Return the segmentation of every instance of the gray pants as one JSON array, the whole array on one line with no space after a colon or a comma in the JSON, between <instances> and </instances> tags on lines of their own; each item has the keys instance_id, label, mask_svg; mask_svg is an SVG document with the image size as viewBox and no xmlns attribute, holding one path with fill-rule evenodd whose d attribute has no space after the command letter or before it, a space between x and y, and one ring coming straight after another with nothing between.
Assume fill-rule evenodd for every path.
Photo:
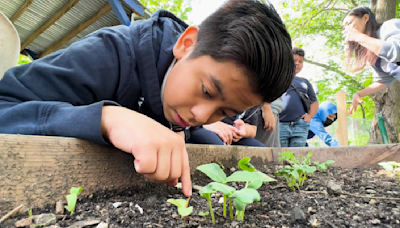
<instances>
[{"instance_id":1,"label":"gray pants","mask_svg":"<svg viewBox=\"0 0 400 228\"><path fill-rule=\"evenodd\" d=\"M273 132L271 132L268 130L264 129L264 120L262 116L262 111L257 112L258 118L257 130L255 139L256 139L262 143L267 147L281 147L280 141L279 120L279 114L272 113L274 114L275 122L275 128Z\"/></svg>"}]
</instances>

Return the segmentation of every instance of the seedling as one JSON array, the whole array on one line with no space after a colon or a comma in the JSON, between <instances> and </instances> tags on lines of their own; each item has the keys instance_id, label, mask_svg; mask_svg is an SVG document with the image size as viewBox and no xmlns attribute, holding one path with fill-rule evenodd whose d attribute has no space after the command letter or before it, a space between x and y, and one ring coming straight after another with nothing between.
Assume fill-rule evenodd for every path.
<instances>
[{"instance_id":1,"label":"seedling","mask_svg":"<svg viewBox=\"0 0 400 228\"><path fill-rule=\"evenodd\" d=\"M33 219L33 214L32 209L29 209L28 213L29 215L29 220L31 224Z\"/></svg>"},{"instance_id":2,"label":"seedling","mask_svg":"<svg viewBox=\"0 0 400 228\"><path fill-rule=\"evenodd\" d=\"M199 212L198 214L199 216L203 216L204 219L206 219L206 217L209 213L209 211L205 211L207 212Z\"/></svg>"},{"instance_id":3,"label":"seedling","mask_svg":"<svg viewBox=\"0 0 400 228\"><path fill-rule=\"evenodd\" d=\"M80 193L81 195L82 187L72 187L70 190L70 194L66 196L67 201L68 205L64 207L71 213L72 216L74 212L77 200L77 197Z\"/></svg>"},{"instance_id":4,"label":"seedling","mask_svg":"<svg viewBox=\"0 0 400 228\"><path fill-rule=\"evenodd\" d=\"M292 152L285 152L281 153L277 153L282 157L279 157L279 161L285 161L291 165L286 165L281 169L276 172L276 175L280 175L284 176L287 182L288 186L295 192L295 188L300 189L300 187L304 185L305 180L307 179L307 175L312 174L318 169L314 166L310 166L311 162L312 153L310 151L305 158L301 154L299 161Z\"/></svg>"},{"instance_id":5,"label":"seedling","mask_svg":"<svg viewBox=\"0 0 400 228\"><path fill-rule=\"evenodd\" d=\"M177 206L179 215L183 218L189 215L193 212L193 207L188 207L189 202L190 200L190 196L187 200L183 199L168 199L167 202L168 202L176 206Z\"/></svg>"},{"instance_id":6,"label":"seedling","mask_svg":"<svg viewBox=\"0 0 400 228\"><path fill-rule=\"evenodd\" d=\"M327 170L328 166L334 163L336 161L331 160L327 160L325 163L317 162L313 162L313 164L315 164L318 170L318 171L325 172Z\"/></svg>"},{"instance_id":7,"label":"seedling","mask_svg":"<svg viewBox=\"0 0 400 228\"><path fill-rule=\"evenodd\" d=\"M391 172L397 175L399 179L398 179L400 183L400 172L399 167L400 169L400 163L393 161L388 161L390 162L385 162L377 163L381 166L387 171Z\"/></svg>"},{"instance_id":8,"label":"seedling","mask_svg":"<svg viewBox=\"0 0 400 228\"><path fill-rule=\"evenodd\" d=\"M250 164L250 158L246 157L239 161L238 166L243 170L234 172L231 176L227 177L219 165L214 163L202 165L196 168L200 171L204 173L214 181L210 183L201 189L200 192L208 201L210 209L210 212L213 224L215 224L214 214L212 209L211 200L211 194L218 191L222 193L224 197L223 214L226 218L226 202L229 197L230 209L230 216L233 221L233 216L232 201L235 201L237 221L243 220L245 207L246 205L260 200L260 195L256 190L265 182L276 181L275 179L271 178L265 174L260 172L252 172L256 169ZM229 182L246 182L245 188L237 191L232 187L225 185Z\"/></svg>"}]
</instances>

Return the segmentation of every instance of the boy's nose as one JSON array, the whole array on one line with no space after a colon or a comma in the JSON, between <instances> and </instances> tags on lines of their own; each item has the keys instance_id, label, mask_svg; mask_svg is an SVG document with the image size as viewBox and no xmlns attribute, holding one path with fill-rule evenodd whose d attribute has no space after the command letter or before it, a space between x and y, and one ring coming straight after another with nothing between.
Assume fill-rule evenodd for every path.
<instances>
[{"instance_id":1,"label":"boy's nose","mask_svg":"<svg viewBox=\"0 0 400 228\"><path fill-rule=\"evenodd\" d=\"M203 105L201 106L196 106L192 108L192 112L195 120L198 125L201 125L207 122L213 114L215 112L215 108L214 108L210 105Z\"/></svg>"}]
</instances>

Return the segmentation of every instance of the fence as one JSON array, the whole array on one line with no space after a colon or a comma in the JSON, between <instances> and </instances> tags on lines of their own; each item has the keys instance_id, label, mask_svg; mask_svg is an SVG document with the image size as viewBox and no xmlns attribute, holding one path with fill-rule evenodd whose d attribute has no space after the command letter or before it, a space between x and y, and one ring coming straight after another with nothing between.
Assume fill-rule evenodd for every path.
<instances>
[{"instance_id":1,"label":"fence","mask_svg":"<svg viewBox=\"0 0 400 228\"><path fill-rule=\"evenodd\" d=\"M353 118L347 117L347 123L349 146L362 145L366 145L369 140L371 130L370 130L372 123L373 119L367 119ZM311 139L307 140L310 147L328 147L325 143L316 136ZM337 139L336 131L339 125L336 120L332 125L324 129L335 139Z\"/></svg>"}]
</instances>

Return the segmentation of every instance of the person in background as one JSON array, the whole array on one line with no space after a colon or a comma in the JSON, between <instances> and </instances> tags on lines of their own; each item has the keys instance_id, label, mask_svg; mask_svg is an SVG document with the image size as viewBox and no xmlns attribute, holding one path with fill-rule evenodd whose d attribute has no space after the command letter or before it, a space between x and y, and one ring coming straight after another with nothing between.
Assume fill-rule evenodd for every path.
<instances>
[{"instance_id":1,"label":"person in background","mask_svg":"<svg viewBox=\"0 0 400 228\"><path fill-rule=\"evenodd\" d=\"M257 131L255 139L256 139L262 143L267 147L281 147L280 141L279 122L279 115L282 110L283 105L283 101L282 97L281 97L271 103L264 103L260 110L258 112L258 116Z\"/></svg>"},{"instance_id":2,"label":"person in background","mask_svg":"<svg viewBox=\"0 0 400 228\"><path fill-rule=\"evenodd\" d=\"M303 69L303 59L305 55L304 50L297 48L293 48L292 52L295 63L295 71L296 75L293 80L292 84L283 96L283 108L280 117L280 139L281 147L302 147L306 146L307 135L308 135L310 121L318 110L318 102L312 86L307 79L298 77L297 74ZM303 104L299 93L295 90L294 86L301 92L307 95L311 103L310 110L306 110Z\"/></svg>"},{"instance_id":3,"label":"person in background","mask_svg":"<svg viewBox=\"0 0 400 228\"><path fill-rule=\"evenodd\" d=\"M257 115L258 111L257 107L251 109L247 110L242 114L235 117L227 117L220 121L197 128L193 128L190 132L190 139L186 142L197 144L226 145L237 145L257 147L264 147L264 144L253 138L256 136L257 124L258 117Z\"/></svg>"},{"instance_id":4,"label":"person in background","mask_svg":"<svg viewBox=\"0 0 400 228\"><path fill-rule=\"evenodd\" d=\"M331 102L327 101L323 101L319 106L318 112L315 114L310 123L310 128L309 130L307 139L313 138L316 134L326 145L331 146L339 146L339 144L337 140L333 139L331 135L330 135L326 132L325 127L327 127L337 120L337 108L335 104Z\"/></svg>"},{"instance_id":5,"label":"person in background","mask_svg":"<svg viewBox=\"0 0 400 228\"><path fill-rule=\"evenodd\" d=\"M348 44L346 63L349 71L356 72L362 69L369 63L373 71L374 82L368 87L354 94L352 104L349 108L348 112L351 116L359 104L363 102L361 98L367 96L374 94L382 90L390 87L395 80L400 80L400 19L392 19L381 24L377 22L375 16L369 8L365 7L356 7L346 14L343 20L342 24L345 36L345 40Z\"/></svg>"}]
</instances>

